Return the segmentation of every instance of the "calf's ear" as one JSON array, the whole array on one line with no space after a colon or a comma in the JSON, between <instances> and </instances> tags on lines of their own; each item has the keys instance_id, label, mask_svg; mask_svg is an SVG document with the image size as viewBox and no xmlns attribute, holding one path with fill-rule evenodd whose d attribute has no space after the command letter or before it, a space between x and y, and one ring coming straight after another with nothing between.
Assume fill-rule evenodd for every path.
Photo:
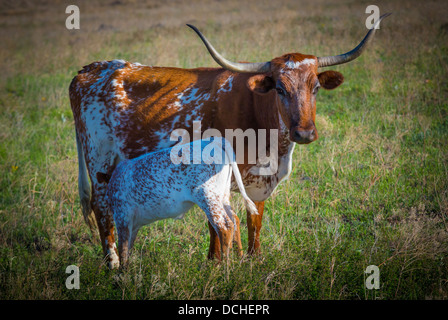
<instances>
[{"instance_id":1,"label":"calf's ear","mask_svg":"<svg viewBox=\"0 0 448 320\"><path fill-rule=\"evenodd\" d=\"M343 83L344 79L344 77L340 72L334 71L324 71L326 72L319 73L318 76L319 82L321 86L325 89L331 90L336 88Z\"/></svg>"},{"instance_id":2,"label":"calf's ear","mask_svg":"<svg viewBox=\"0 0 448 320\"><path fill-rule=\"evenodd\" d=\"M262 74L258 74L253 76L248 79L247 84L248 88L255 93L264 94L271 90L275 88L275 84L272 78L266 75Z\"/></svg>"}]
</instances>

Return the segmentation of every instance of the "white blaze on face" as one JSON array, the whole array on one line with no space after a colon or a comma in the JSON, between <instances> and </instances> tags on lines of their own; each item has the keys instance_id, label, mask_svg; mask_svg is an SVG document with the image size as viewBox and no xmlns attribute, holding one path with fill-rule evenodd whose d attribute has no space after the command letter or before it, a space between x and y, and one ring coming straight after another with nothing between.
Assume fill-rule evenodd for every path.
<instances>
[{"instance_id":1,"label":"white blaze on face","mask_svg":"<svg viewBox=\"0 0 448 320\"><path fill-rule=\"evenodd\" d=\"M285 63L285 66L290 69L298 69L300 66L305 65L314 65L316 60L307 58L301 61L290 61L290 60Z\"/></svg>"}]
</instances>

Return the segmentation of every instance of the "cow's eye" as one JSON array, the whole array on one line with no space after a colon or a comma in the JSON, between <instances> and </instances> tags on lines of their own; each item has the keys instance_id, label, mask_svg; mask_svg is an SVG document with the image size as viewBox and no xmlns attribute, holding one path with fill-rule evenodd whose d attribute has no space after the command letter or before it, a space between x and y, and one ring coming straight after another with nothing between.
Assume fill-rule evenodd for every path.
<instances>
[{"instance_id":1,"label":"cow's eye","mask_svg":"<svg viewBox=\"0 0 448 320\"><path fill-rule=\"evenodd\" d=\"M315 86L313 90L313 94L316 95L320 87L319 83L318 85Z\"/></svg>"},{"instance_id":2,"label":"cow's eye","mask_svg":"<svg viewBox=\"0 0 448 320\"><path fill-rule=\"evenodd\" d=\"M276 90L279 95L285 95L285 93L283 89L279 87L277 87Z\"/></svg>"}]
</instances>

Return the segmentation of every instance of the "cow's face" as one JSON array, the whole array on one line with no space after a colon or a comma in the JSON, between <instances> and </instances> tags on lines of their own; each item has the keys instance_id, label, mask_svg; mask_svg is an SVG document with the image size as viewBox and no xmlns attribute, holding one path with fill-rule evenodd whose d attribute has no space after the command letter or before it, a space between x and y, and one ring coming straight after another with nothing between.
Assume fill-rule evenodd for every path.
<instances>
[{"instance_id":1,"label":"cow's face","mask_svg":"<svg viewBox=\"0 0 448 320\"><path fill-rule=\"evenodd\" d=\"M371 40L382 19L391 14L387 13L381 16L360 43L354 49L343 54L320 57L296 53L286 54L270 61L250 63L242 63L229 61L222 56L199 31L196 27L189 25L198 35L204 43L214 60L225 69L233 71L256 74L248 79L247 84L252 91L258 94L266 94L272 90L276 90L276 101L282 120L289 130L289 140L302 144L309 143L316 140L318 136L315 125L316 103L316 95L319 87L326 89L333 89L339 86L343 81L343 77L341 73L334 71L326 71L318 74L318 67L325 67L347 63L354 60L361 55Z\"/></svg>"},{"instance_id":2,"label":"cow's face","mask_svg":"<svg viewBox=\"0 0 448 320\"><path fill-rule=\"evenodd\" d=\"M329 89L333 89L342 84L344 78L341 73L334 71L326 71L318 74L318 62L315 56L294 53L284 55L271 61L271 72L252 76L248 81L248 85L251 90L257 94L266 94L272 90L276 90L276 101L280 115L284 123L289 130L289 139L294 142L301 144L306 144L315 141L318 137L317 129L315 125L316 107L316 98L319 88Z\"/></svg>"}]
</instances>

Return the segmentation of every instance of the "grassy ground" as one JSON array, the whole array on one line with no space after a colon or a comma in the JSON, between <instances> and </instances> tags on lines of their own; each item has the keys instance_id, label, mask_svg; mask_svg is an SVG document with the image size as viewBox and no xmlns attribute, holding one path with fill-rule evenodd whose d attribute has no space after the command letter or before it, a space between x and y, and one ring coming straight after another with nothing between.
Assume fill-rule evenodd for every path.
<instances>
[{"instance_id":1,"label":"grassy ground","mask_svg":"<svg viewBox=\"0 0 448 320\"><path fill-rule=\"evenodd\" d=\"M77 191L77 163L73 117L69 106L68 85L79 68L93 61L118 58L151 65L186 67L215 66L199 39L184 23L194 23L231 60L266 61L289 51L320 55L337 54L352 48L365 34L365 9L370 1L317 1L307 4L296 1L237 1L139 2L138 1L80 1L81 30L67 30L65 9L72 1L43 1L31 7L28 1L0 4L0 162L0 299L386 299L448 299L448 82L447 78L448 54L448 7L445 1L392 1L378 3L382 13L393 12L383 23L372 46L356 62L333 68L345 74L345 83L334 92L319 91L317 124L321 138L312 144L296 147L292 175L267 202L261 239L263 252L259 257L238 259L234 256L228 268L207 260L208 230L204 214L195 208L181 221L162 221L144 229L139 235L129 271L121 274L106 270L97 236L90 234L82 218ZM380 290L365 289L365 268L376 264L380 270ZM68 290L65 286L67 265L77 265L80 269L80 290ZM232 201L242 220L242 245L247 246L246 218L241 200L236 196Z\"/></svg>"}]
</instances>

